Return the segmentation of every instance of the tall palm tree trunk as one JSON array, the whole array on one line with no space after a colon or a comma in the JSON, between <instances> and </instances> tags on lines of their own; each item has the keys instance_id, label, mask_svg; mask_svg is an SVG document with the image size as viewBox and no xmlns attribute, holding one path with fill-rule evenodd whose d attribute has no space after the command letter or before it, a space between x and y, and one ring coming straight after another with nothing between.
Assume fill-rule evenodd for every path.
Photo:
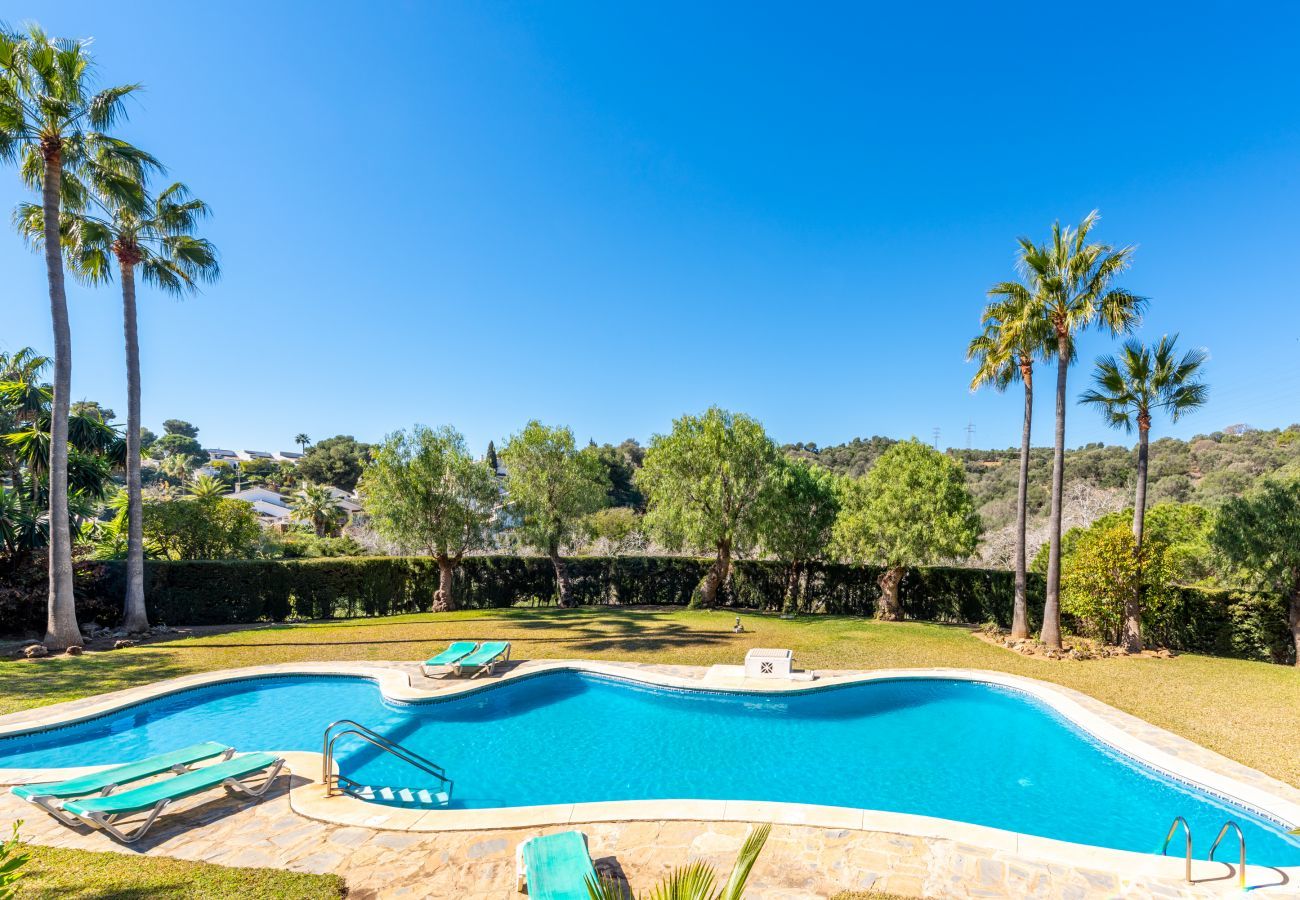
<instances>
[{"instance_id":1,"label":"tall palm tree trunk","mask_svg":"<svg viewBox=\"0 0 1300 900\"><path fill-rule=\"evenodd\" d=\"M1067 395L1067 380L1070 349L1068 335L1058 334L1055 435L1052 480L1052 490L1049 529L1049 555L1045 603L1041 639L1050 648L1061 649L1060 614L1060 588L1065 422Z\"/></svg>"},{"instance_id":2,"label":"tall palm tree trunk","mask_svg":"<svg viewBox=\"0 0 1300 900\"><path fill-rule=\"evenodd\" d=\"M1021 360L1020 367L1025 396L1017 503L1014 600L1011 636L1017 639L1027 638L1029 634L1027 607L1027 554L1026 541L1028 480L1031 444L1031 432L1033 405L1032 364L1027 360Z\"/></svg>"},{"instance_id":3,"label":"tall palm tree trunk","mask_svg":"<svg viewBox=\"0 0 1300 900\"><path fill-rule=\"evenodd\" d=\"M141 385L134 271L134 264L119 257L122 286L128 391L128 405L126 443L126 476L128 497L127 579L124 612L124 629L132 633L146 632L149 628L144 596L144 567L142 515L140 433L141 423Z\"/></svg>"},{"instance_id":4,"label":"tall palm tree trunk","mask_svg":"<svg viewBox=\"0 0 1300 900\"><path fill-rule=\"evenodd\" d=\"M1143 649L1141 630L1142 595L1141 576L1143 557L1144 520L1148 473L1150 416L1141 412L1138 417L1139 442L1138 446L1137 477L1133 524L1133 531L1139 576L1130 597L1126 597L1122 644L1127 652L1138 653Z\"/></svg>"},{"instance_id":5,"label":"tall palm tree trunk","mask_svg":"<svg viewBox=\"0 0 1300 900\"><path fill-rule=\"evenodd\" d=\"M64 280L60 234L61 146L56 140L47 140L41 145L45 163L42 188L44 223L44 245L54 339L54 369L48 480L49 486L49 580L47 630L44 642L49 649L58 650L82 644L75 611L68 499L68 427L71 381L71 338Z\"/></svg>"}]
</instances>

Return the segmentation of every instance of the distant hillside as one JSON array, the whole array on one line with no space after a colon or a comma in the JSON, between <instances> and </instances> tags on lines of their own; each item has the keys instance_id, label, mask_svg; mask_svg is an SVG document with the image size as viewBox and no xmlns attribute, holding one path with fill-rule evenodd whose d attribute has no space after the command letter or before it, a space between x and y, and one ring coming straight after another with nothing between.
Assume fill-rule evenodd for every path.
<instances>
[{"instance_id":1,"label":"distant hillside","mask_svg":"<svg viewBox=\"0 0 1300 900\"><path fill-rule=\"evenodd\" d=\"M1262 477L1284 472L1300 474L1300 424L1283 430L1223 432L1197 436L1189 441L1163 437L1151 444L1148 502L1193 502L1211 507L1246 490ZM1131 505L1135 474L1136 448L1097 444L1066 450L1065 527L1088 524L1100 515ZM1014 448L1005 450L950 450L950 454L964 464L968 485L979 506L987 535L979 559L993 565L1009 561L1015 510L1019 452ZM895 440L878 436L823 448L808 443L784 446L786 454L807 459L840 474L861 476ZM1032 549L1045 538L1045 521L1050 500L1051 448L1034 448L1031 453L1029 500L1031 521L1029 545Z\"/></svg>"}]
</instances>

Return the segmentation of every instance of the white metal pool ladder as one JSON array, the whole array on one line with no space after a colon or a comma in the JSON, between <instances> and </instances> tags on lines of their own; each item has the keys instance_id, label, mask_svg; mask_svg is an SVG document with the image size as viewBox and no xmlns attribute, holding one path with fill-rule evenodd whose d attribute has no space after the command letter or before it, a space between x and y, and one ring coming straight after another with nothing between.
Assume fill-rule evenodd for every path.
<instances>
[{"instance_id":1,"label":"white metal pool ladder","mask_svg":"<svg viewBox=\"0 0 1300 900\"><path fill-rule=\"evenodd\" d=\"M1239 841L1238 879L1240 888L1246 890L1246 842L1241 827L1233 820L1227 820L1220 829L1210 849L1209 858L1213 862L1215 852L1230 829L1236 830ZM1189 825L1183 816L1177 816L1173 821L1162 846L1162 855L1167 855L1167 849L1181 823L1185 836L1185 881L1192 883L1192 837Z\"/></svg>"},{"instance_id":2,"label":"white metal pool ladder","mask_svg":"<svg viewBox=\"0 0 1300 900\"><path fill-rule=\"evenodd\" d=\"M334 722L326 728L323 737L322 780L327 798L338 792L349 793L367 800L379 799L403 803L446 806L450 801L453 783L442 767L404 746L368 727L349 719ZM439 781L441 788L432 790L365 786L335 770L335 745L342 737L355 737L413 767L432 776Z\"/></svg>"}]
</instances>

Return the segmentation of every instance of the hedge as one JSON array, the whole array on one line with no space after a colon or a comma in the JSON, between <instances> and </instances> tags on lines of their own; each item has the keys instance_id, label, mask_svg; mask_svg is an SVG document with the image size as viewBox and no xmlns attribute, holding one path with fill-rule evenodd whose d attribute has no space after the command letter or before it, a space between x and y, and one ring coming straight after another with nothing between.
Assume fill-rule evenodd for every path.
<instances>
[{"instance_id":1,"label":"hedge","mask_svg":"<svg viewBox=\"0 0 1300 900\"><path fill-rule=\"evenodd\" d=\"M151 621L177 625L222 625L254 622L380 616L427 611L438 583L436 561L420 557L359 557L286 560L151 561L146 564L146 601ZM1151 616L1146 627L1149 642L1169 648L1285 663L1293 660L1284 599L1270 595L1179 588L1174 602ZM711 561L673 556L569 557L574 601L586 605L685 605ZM904 615L917 620L1010 626L1015 578L1009 571L949 567L909 568L899 588ZM550 562L543 557L481 556L465 559L455 574L456 602L462 609L554 604L555 578ZM879 567L819 563L809 567L802 578L800 612L872 616L879 593ZM785 590L788 569L777 561L738 561L720 600L725 605L748 609L779 610ZM124 585L123 563L88 565L78 573L79 620L115 625ZM44 626L44 603L4 603L0 590L0 633L39 632ZM1029 575L1031 627L1037 628L1045 590L1042 576Z\"/></svg>"}]
</instances>

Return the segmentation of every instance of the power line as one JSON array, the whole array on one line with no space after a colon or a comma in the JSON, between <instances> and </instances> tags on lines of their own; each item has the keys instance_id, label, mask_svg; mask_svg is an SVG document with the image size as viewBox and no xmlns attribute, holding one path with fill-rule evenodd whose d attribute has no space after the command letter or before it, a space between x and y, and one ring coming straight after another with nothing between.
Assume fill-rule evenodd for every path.
<instances>
[{"instance_id":1,"label":"power line","mask_svg":"<svg viewBox=\"0 0 1300 900\"><path fill-rule=\"evenodd\" d=\"M933 447L937 450L940 437L941 431L940 427L936 426L933 429Z\"/></svg>"}]
</instances>

